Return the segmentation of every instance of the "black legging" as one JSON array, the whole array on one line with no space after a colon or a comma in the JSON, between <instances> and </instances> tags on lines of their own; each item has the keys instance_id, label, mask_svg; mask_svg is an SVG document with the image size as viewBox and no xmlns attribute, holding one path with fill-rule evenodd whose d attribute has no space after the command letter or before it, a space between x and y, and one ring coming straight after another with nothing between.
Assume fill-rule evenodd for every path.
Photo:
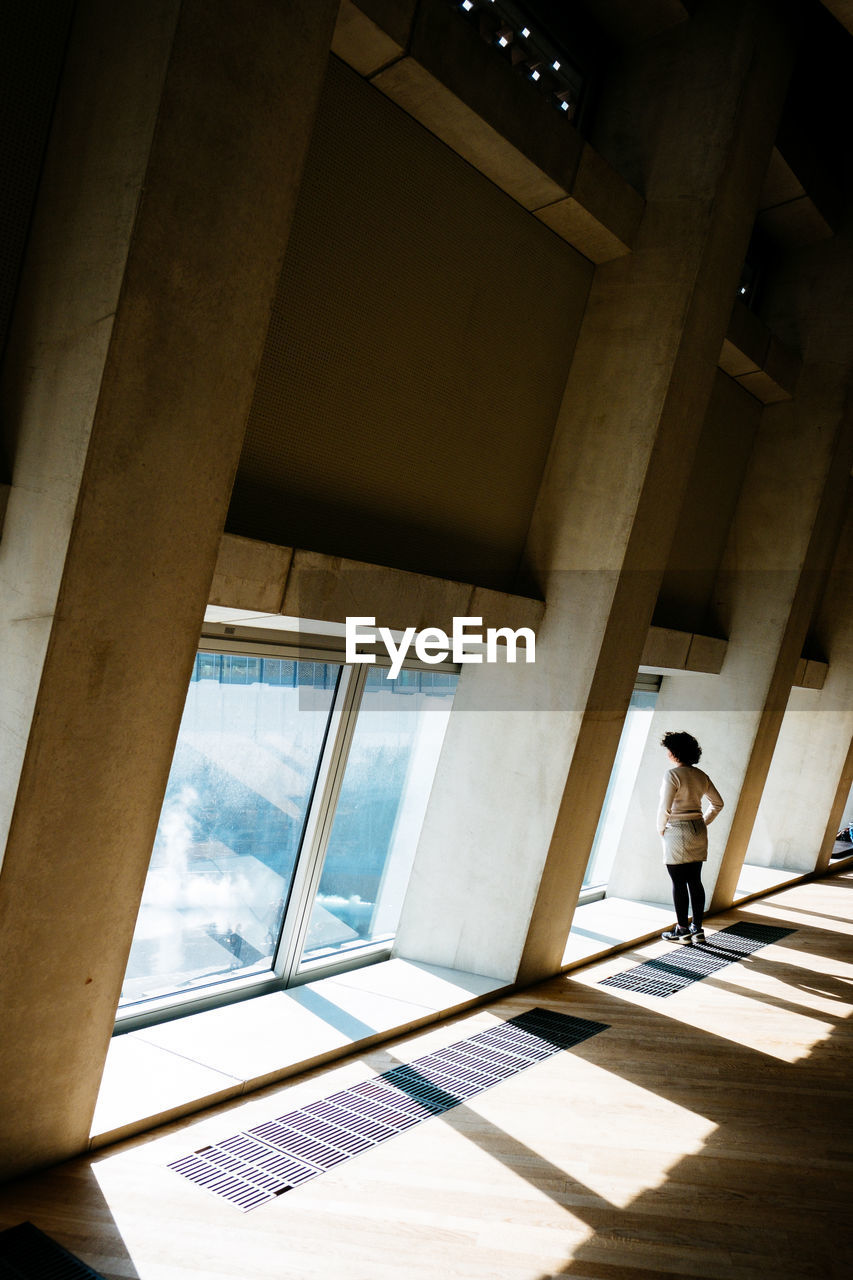
<instances>
[{"instance_id":1,"label":"black legging","mask_svg":"<svg viewBox=\"0 0 853 1280\"><path fill-rule=\"evenodd\" d=\"M698 930L702 925L705 903L705 894L701 879L702 861L694 861L680 864L666 864L673 886L673 899L678 925L683 929L688 927L688 901L692 909L693 927Z\"/></svg>"}]
</instances>

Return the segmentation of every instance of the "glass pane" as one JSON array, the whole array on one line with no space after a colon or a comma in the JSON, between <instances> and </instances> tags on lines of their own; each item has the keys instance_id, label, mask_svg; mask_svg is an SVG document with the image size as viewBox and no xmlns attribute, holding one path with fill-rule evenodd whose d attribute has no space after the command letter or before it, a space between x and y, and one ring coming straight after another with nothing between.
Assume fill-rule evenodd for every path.
<instances>
[{"instance_id":1,"label":"glass pane","mask_svg":"<svg viewBox=\"0 0 853 1280\"><path fill-rule=\"evenodd\" d=\"M651 724L657 692L635 690L632 695L607 790L583 884L583 888L607 885Z\"/></svg>"},{"instance_id":2,"label":"glass pane","mask_svg":"<svg viewBox=\"0 0 853 1280\"><path fill-rule=\"evenodd\" d=\"M384 672L375 668L369 673L358 716L303 953L303 962L337 955L368 944L392 939L395 933L458 678L452 673L403 671L397 680L388 680Z\"/></svg>"},{"instance_id":3,"label":"glass pane","mask_svg":"<svg viewBox=\"0 0 853 1280\"><path fill-rule=\"evenodd\" d=\"M339 665L204 652L196 659L121 996L124 1004L271 969L339 676Z\"/></svg>"}]
</instances>

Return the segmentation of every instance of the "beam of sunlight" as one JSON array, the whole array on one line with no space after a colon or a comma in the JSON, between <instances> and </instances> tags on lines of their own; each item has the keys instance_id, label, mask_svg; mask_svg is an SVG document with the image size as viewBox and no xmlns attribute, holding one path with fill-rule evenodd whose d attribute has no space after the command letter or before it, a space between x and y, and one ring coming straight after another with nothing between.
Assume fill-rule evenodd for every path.
<instances>
[{"instance_id":1,"label":"beam of sunlight","mask_svg":"<svg viewBox=\"0 0 853 1280\"><path fill-rule=\"evenodd\" d=\"M853 965L796 950L796 942L761 949L665 998L618 989L618 999L656 1011L662 1017L712 1034L722 1041L750 1049L781 1062L793 1063L807 1057L836 1028L848 983L853 985ZM605 976L618 973L661 953L656 944L611 958L586 972L571 974L572 981L595 988ZM607 989L616 997L617 988Z\"/></svg>"}]
</instances>

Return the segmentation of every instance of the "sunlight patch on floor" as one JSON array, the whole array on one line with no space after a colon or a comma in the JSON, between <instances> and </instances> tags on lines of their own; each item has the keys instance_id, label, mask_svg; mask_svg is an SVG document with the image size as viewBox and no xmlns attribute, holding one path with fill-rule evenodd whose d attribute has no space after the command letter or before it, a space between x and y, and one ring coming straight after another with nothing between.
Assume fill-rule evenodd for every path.
<instances>
[{"instance_id":1,"label":"sunlight patch on floor","mask_svg":"<svg viewBox=\"0 0 853 1280\"><path fill-rule=\"evenodd\" d=\"M853 966L827 961L827 991L820 990L820 957L805 953L800 957L792 946L768 947L664 998L615 988L604 988L616 998L654 1010L659 1016L702 1030L718 1038L789 1064L801 1060L832 1033L842 1012L842 1003L847 986L853 997ZM573 980L588 986L597 986L605 976L622 972L654 955L667 955L653 943L632 953L630 959L624 954L610 958L587 972L570 975ZM732 1035L733 1011L737 1033ZM802 969L802 982L795 976Z\"/></svg>"}]
</instances>

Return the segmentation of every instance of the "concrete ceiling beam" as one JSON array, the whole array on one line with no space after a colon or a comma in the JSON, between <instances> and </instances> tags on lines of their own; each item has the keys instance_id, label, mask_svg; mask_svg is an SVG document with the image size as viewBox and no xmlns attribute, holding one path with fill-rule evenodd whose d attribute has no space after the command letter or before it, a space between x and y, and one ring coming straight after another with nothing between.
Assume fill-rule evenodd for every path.
<instances>
[{"instance_id":1,"label":"concrete ceiling beam","mask_svg":"<svg viewBox=\"0 0 853 1280\"><path fill-rule=\"evenodd\" d=\"M398 105L586 257L597 264L629 253L644 210L644 199L584 141L573 125L525 80L513 72L479 36L476 30L440 0L424 0L415 15L412 0L343 0L333 42L333 51Z\"/></svg>"}]
</instances>

